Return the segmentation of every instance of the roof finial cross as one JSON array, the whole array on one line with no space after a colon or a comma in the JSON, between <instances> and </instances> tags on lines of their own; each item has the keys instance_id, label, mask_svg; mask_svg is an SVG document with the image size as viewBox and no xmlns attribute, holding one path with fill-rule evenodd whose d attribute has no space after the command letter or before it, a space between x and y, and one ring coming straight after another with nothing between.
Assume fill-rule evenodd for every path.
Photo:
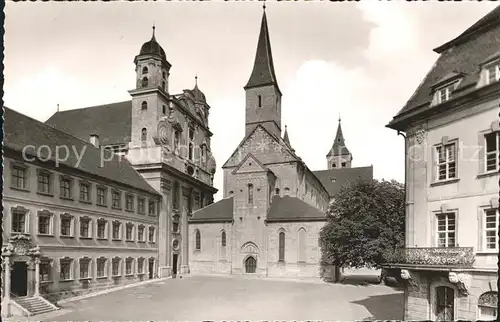
<instances>
[{"instance_id":1,"label":"roof finial cross","mask_svg":"<svg viewBox=\"0 0 500 322\"><path fill-rule=\"evenodd\" d=\"M341 121L341 117L339 112L339 117L338 120L340 124Z\"/></svg>"},{"instance_id":2,"label":"roof finial cross","mask_svg":"<svg viewBox=\"0 0 500 322\"><path fill-rule=\"evenodd\" d=\"M152 38L155 38L155 23L153 20L153 27L152 25L153 33Z\"/></svg>"},{"instance_id":3,"label":"roof finial cross","mask_svg":"<svg viewBox=\"0 0 500 322\"><path fill-rule=\"evenodd\" d=\"M195 86L197 86L197 81L198 77L196 73L195 78Z\"/></svg>"},{"instance_id":4,"label":"roof finial cross","mask_svg":"<svg viewBox=\"0 0 500 322\"><path fill-rule=\"evenodd\" d=\"M59 112L59 102L57 105L57 112Z\"/></svg>"},{"instance_id":5,"label":"roof finial cross","mask_svg":"<svg viewBox=\"0 0 500 322\"><path fill-rule=\"evenodd\" d=\"M263 8L264 12L266 8L265 1L267 0L263 0L264 1Z\"/></svg>"}]
</instances>

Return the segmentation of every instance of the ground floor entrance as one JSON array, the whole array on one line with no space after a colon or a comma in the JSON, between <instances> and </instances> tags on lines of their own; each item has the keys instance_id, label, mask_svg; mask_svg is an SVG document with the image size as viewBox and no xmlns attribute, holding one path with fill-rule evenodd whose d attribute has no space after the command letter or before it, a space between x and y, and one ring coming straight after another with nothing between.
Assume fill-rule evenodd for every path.
<instances>
[{"instance_id":1,"label":"ground floor entrance","mask_svg":"<svg viewBox=\"0 0 500 322\"><path fill-rule=\"evenodd\" d=\"M15 261L12 266L11 277L11 293L17 296L26 296L28 289L28 267L26 262L22 261Z\"/></svg>"},{"instance_id":2,"label":"ground floor entrance","mask_svg":"<svg viewBox=\"0 0 500 322\"><path fill-rule=\"evenodd\" d=\"M248 273L255 273L256 271L256 260L252 255L245 260L245 272Z\"/></svg>"},{"instance_id":3,"label":"ground floor entrance","mask_svg":"<svg viewBox=\"0 0 500 322\"><path fill-rule=\"evenodd\" d=\"M153 279L154 275L154 259L152 258L151 257L148 261L148 273L149 279Z\"/></svg>"},{"instance_id":4,"label":"ground floor entrance","mask_svg":"<svg viewBox=\"0 0 500 322\"><path fill-rule=\"evenodd\" d=\"M178 259L178 254L173 254L172 267L172 275L175 276L177 275Z\"/></svg>"}]
</instances>

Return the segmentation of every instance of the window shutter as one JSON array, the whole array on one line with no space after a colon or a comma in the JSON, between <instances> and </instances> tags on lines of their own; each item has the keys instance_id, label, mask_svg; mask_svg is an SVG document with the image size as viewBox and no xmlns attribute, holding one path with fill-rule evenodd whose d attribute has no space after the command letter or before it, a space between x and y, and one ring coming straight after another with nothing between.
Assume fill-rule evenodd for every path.
<instances>
[{"instance_id":1,"label":"window shutter","mask_svg":"<svg viewBox=\"0 0 500 322\"><path fill-rule=\"evenodd\" d=\"M485 138L484 133L480 133L478 136L478 145L477 158L479 163L478 164L478 174L482 174L486 171L485 164Z\"/></svg>"}]
</instances>

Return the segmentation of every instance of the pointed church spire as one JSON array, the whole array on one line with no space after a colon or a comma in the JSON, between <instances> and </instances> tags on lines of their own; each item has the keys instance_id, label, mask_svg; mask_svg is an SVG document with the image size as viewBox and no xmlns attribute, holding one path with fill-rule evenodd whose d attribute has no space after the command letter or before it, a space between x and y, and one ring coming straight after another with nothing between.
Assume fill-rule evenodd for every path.
<instances>
[{"instance_id":1,"label":"pointed church spire","mask_svg":"<svg viewBox=\"0 0 500 322\"><path fill-rule=\"evenodd\" d=\"M335 140L330 151L329 152L327 156L332 156L349 155L350 153L345 144L341 124L341 120L339 115L339 122L336 134Z\"/></svg>"},{"instance_id":2,"label":"pointed church spire","mask_svg":"<svg viewBox=\"0 0 500 322\"><path fill-rule=\"evenodd\" d=\"M287 125L285 125L285 128L284 135L283 139L288 146L290 146L290 142L287 130Z\"/></svg>"},{"instance_id":3,"label":"pointed church spire","mask_svg":"<svg viewBox=\"0 0 500 322\"><path fill-rule=\"evenodd\" d=\"M260 32L257 47L253 69L250 77L244 89L268 85L274 85L278 88L277 80L275 74L272 56L270 40L265 9L265 3L263 9L263 13Z\"/></svg>"}]
</instances>

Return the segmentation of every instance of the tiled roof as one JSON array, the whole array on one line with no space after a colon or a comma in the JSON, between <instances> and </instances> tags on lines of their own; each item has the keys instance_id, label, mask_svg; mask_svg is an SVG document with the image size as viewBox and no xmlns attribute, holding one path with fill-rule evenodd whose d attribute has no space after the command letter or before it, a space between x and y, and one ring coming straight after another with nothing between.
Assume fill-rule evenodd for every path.
<instances>
[{"instance_id":1,"label":"tiled roof","mask_svg":"<svg viewBox=\"0 0 500 322\"><path fill-rule=\"evenodd\" d=\"M349 155L350 153L345 144L345 140L344 139L340 120L339 118L339 122L337 130L335 139L333 144L332 147L327 155L328 157L330 156L334 156Z\"/></svg>"},{"instance_id":2,"label":"tiled roof","mask_svg":"<svg viewBox=\"0 0 500 322\"><path fill-rule=\"evenodd\" d=\"M262 17L260 32L253 69L250 77L244 89L260 86L269 85L274 85L278 88L277 80L274 69L268 28L265 10Z\"/></svg>"},{"instance_id":3,"label":"tiled roof","mask_svg":"<svg viewBox=\"0 0 500 322\"><path fill-rule=\"evenodd\" d=\"M491 12L455 39L435 50L441 54L436 62L409 100L388 125L388 127L404 131L405 127L402 122L412 114L429 109L436 108L430 105L433 96L432 87L450 73L463 73L463 78L458 87L453 94L453 99L464 96L476 90L475 85L479 79L480 65L500 50L500 5Z\"/></svg>"},{"instance_id":4,"label":"tiled roof","mask_svg":"<svg viewBox=\"0 0 500 322\"><path fill-rule=\"evenodd\" d=\"M73 135L85 141L89 141L90 135L95 134L99 135L100 145L125 144L130 143L132 103L131 101L122 102L71 110L58 112L51 116L45 123L60 130Z\"/></svg>"},{"instance_id":5,"label":"tiled roof","mask_svg":"<svg viewBox=\"0 0 500 322\"><path fill-rule=\"evenodd\" d=\"M325 213L313 206L298 198L293 197L289 196L274 196L272 200L271 206L269 211L267 215L267 221L295 221L299 220L303 221L312 220L320 220L325 219Z\"/></svg>"},{"instance_id":6,"label":"tiled roof","mask_svg":"<svg viewBox=\"0 0 500 322\"><path fill-rule=\"evenodd\" d=\"M337 169L323 170L317 171L313 171L314 175L318 178L329 193L330 197L334 197L341 189L344 186L354 182L359 179L364 180L373 180L373 166L369 166L367 167L343 168Z\"/></svg>"},{"instance_id":7,"label":"tiled roof","mask_svg":"<svg viewBox=\"0 0 500 322\"><path fill-rule=\"evenodd\" d=\"M218 201L208 206L193 212L193 216L189 220L190 223L197 223L227 221L233 221L233 197L229 197Z\"/></svg>"},{"instance_id":8,"label":"tiled roof","mask_svg":"<svg viewBox=\"0 0 500 322\"><path fill-rule=\"evenodd\" d=\"M109 157L108 152L101 158L101 150L95 147L91 144L69 134L54 128L11 109L5 107L4 112L4 146L16 151L21 152L25 146L30 145L36 147L27 151L28 152L36 150L43 145L48 146L52 154L52 161L57 147L59 147L60 154L62 159L66 155L63 146L69 149L69 156L67 161L60 161L61 165L72 167L84 172L138 189L153 193L158 195L157 191L153 189L131 165L125 158L120 158L114 154L112 159L108 161ZM40 149L40 155L44 158L48 157L46 149ZM80 163L78 163L78 156L82 156ZM101 159L103 159L102 166L101 168Z\"/></svg>"}]
</instances>

